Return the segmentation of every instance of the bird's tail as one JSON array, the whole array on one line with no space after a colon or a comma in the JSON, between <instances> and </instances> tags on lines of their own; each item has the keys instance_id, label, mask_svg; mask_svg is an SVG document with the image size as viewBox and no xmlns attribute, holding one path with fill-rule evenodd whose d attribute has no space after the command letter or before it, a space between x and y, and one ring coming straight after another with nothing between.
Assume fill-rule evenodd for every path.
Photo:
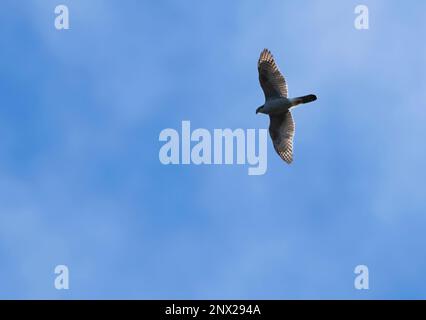
<instances>
[{"instance_id":1,"label":"bird's tail","mask_svg":"<svg viewBox=\"0 0 426 320\"><path fill-rule=\"evenodd\" d=\"M315 95L311 94L311 95L304 96L295 98L290 101L292 101L292 105L293 107L298 105L301 104L309 103L317 100L317 97Z\"/></svg>"}]
</instances>

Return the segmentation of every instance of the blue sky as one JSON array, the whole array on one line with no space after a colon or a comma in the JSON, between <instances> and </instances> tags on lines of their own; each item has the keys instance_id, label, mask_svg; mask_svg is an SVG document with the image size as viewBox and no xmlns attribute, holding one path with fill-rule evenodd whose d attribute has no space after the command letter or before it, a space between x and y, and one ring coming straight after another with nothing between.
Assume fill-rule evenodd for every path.
<instances>
[{"instance_id":1,"label":"blue sky","mask_svg":"<svg viewBox=\"0 0 426 320\"><path fill-rule=\"evenodd\" d=\"M312 1L162 1L2 1L0 13L0 36L3 41L0 63L0 298L206 299L211 298L253 299L341 299L426 298L426 254L424 250L426 219L426 149L422 146L426 131L426 43L420 39L425 30L426 3L419 1ZM316 93L318 102L294 110L296 124L295 161L290 167L282 163L268 140L268 172L262 176L247 176L247 166L163 166L158 159L160 130L180 127L181 120L190 120L192 128L267 128L269 119L254 112L264 99L258 82L256 64L260 51L266 47L272 51L288 81L291 96ZM370 30L361 31L354 29L354 7L362 2L370 8ZM370 291L355 291L353 268L362 263L370 269ZM59 31L54 28L54 7L59 4L69 5L71 30ZM54 267L60 263L70 267L70 290L57 291L54 287Z\"/></svg>"}]
</instances>

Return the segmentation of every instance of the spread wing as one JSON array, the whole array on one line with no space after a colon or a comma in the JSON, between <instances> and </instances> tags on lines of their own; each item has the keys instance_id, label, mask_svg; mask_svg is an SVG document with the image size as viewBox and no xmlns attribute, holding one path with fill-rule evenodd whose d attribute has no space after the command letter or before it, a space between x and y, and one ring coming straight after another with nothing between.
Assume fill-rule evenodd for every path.
<instances>
[{"instance_id":1,"label":"spread wing","mask_svg":"<svg viewBox=\"0 0 426 320\"><path fill-rule=\"evenodd\" d=\"M293 140L295 132L295 124L292 117L290 111L285 112L287 113L276 115L270 115L270 121L269 132L273 142L274 147L276 151L283 160L289 164L293 161Z\"/></svg>"},{"instance_id":2,"label":"spread wing","mask_svg":"<svg viewBox=\"0 0 426 320\"><path fill-rule=\"evenodd\" d=\"M270 98L287 97L288 95L288 89L287 84L285 79L279 70L270 51L268 49L264 49L261 54L258 63L259 81L265 95L265 100L272 99Z\"/></svg>"}]
</instances>

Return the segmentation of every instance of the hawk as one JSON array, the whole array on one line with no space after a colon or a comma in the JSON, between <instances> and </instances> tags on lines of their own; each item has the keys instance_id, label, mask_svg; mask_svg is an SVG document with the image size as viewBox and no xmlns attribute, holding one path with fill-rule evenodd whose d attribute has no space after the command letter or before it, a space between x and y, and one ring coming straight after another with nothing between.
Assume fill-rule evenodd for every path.
<instances>
[{"instance_id":1,"label":"hawk","mask_svg":"<svg viewBox=\"0 0 426 320\"><path fill-rule=\"evenodd\" d=\"M289 164L293 162L293 142L295 131L295 124L290 109L298 105L315 101L318 98L313 94L305 96L293 98L288 98L288 89L286 81L275 62L272 54L268 49L264 49L261 53L258 63L259 80L265 96L265 104L256 109L256 114L261 113L269 115L270 119L269 131L275 150L282 159Z\"/></svg>"}]
</instances>

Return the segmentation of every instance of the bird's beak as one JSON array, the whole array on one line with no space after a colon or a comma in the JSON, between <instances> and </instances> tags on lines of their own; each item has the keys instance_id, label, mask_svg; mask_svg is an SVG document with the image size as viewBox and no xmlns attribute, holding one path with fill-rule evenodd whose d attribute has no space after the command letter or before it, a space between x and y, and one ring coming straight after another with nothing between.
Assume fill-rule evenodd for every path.
<instances>
[{"instance_id":1,"label":"bird's beak","mask_svg":"<svg viewBox=\"0 0 426 320\"><path fill-rule=\"evenodd\" d=\"M258 107L256 110L256 114L258 114L262 108L263 107Z\"/></svg>"}]
</instances>

